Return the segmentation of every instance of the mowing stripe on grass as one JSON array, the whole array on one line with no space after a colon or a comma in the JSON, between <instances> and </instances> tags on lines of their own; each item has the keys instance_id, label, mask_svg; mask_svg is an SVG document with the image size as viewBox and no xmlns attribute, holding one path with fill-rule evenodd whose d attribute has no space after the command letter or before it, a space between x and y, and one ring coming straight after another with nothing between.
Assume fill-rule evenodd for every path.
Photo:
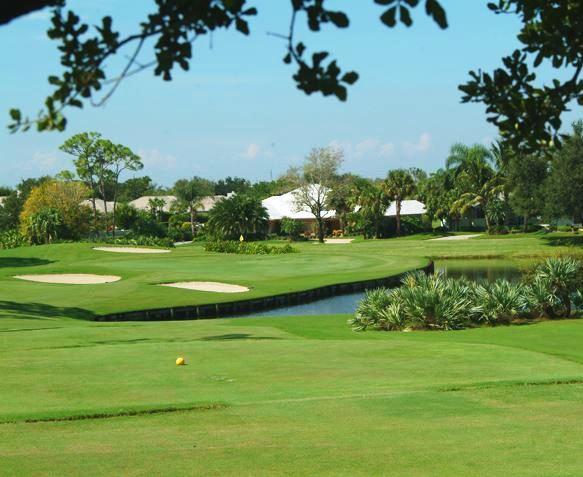
<instances>
[{"instance_id":1,"label":"mowing stripe on grass","mask_svg":"<svg viewBox=\"0 0 583 477\"><path fill-rule=\"evenodd\" d=\"M86 420L105 419L109 419L123 417L130 417L148 415L195 411L205 411L225 409L229 405L222 403L216 403L214 404L187 406L183 406L160 408L156 408L137 410L122 410L118 412L85 414L81 415L73 415L57 417L36 418L32 418L20 420L12 420L0 421L0 424L37 423L54 422L62 422Z\"/></svg>"}]
</instances>

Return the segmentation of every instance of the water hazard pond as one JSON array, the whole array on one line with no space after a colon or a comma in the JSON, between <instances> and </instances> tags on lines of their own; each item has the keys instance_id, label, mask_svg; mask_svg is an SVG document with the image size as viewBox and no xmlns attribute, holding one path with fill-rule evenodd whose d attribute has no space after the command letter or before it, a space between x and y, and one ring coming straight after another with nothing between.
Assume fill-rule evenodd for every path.
<instances>
[{"instance_id":1,"label":"water hazard pond","mask_svg":"<svg viewBox=\"0 0 583 477\"><path fill-rule=\"evenodd\" d=\"M448 260L438 260L434 262L436 272L441 272L450 277L465 277L474 281L482 280L493 281L497 279L504 278L510 281L519 281L522 275L521 270L526 264L521 262L504 259L450 259ZM288 316L354 313L358 303L364 295L364 291L316 300L309 303L289 306L247 314L245 317L280 316Z\"/></svg>"}]
</instances>

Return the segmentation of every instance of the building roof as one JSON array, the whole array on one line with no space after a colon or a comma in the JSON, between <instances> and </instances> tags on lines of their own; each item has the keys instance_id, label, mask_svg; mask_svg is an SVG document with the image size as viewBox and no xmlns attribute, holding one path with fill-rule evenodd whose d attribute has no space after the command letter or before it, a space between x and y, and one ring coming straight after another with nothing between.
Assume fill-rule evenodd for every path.
<instances>
[{"instance_id":1,"label":"building roof","mask_svg":"<svg viewBox=\"0 0 583 477\"><path fill-rule=\"evenodd\" d=\"M177 197L173 195L166 195L162 196L144 196L129 202L129 205L139 210L150 210L150 199L160 199L164 201L164 205L162 209L165 212L169 212L173 204L177 201ZM219 195L214 196L208 196L203 198L197 208L197 212L207 212L211 210L217 202L225 198L225 196Z\"/></svg>"},{"instance_id":2,"label":"building roof","mask_svg":"<svg viewBox=\"0 0 583 477\"><path fill-rule=\"evenodd\" d=\"M216 196L212 196L204 197L197 208L197 212L207 212L211 210L217 202L218 202L222 200L227 196L218 195L214 195Z\"/></svg>"},{"instance_id":3,"label":"building roof","mask_svg":"<svg viewBox=\"0 0 583 477\"><path fill-rule=\"evenodd\" d=\"M314 219L315 217L306 207L298 211L296 205L296 195L302 188L298 188L285 194L270 197L262 201L262 205L267 209L270 220L280 220L284 217L295 219ZM335 217L335 210L325 211L322 214L323 217L330 218ZM318 185L313 185L310 192L314 197L317 192Z\"/></svg>"},{"instance_id":4,"label":"building roof","mask_svg":"<svg viewBox=\"0 0 583 477\"><path fill-rule=\"evenodd\" d=\"M401 216L414 215L421 215L426 213L425 205L421 202L416 200L403 200L401 204ZM396 216L396 206L395 202L392 202L385 213L385 216Z\"/></svg>"},{"instance_id":5,"label":"building roof","mask_svg":"<svg viewBox=\"0 0 583 477\"><path fill-rule=\"evenodd\" d=\"M112 211L113 209L113 202L111 201L104 201L100 199L96 199L95 202L96 210L101 213L105 213L105 205L107 205L107 207L108 213ZM81 202L81 205L85 205L91 208L92 209L93 208L92 201L88 199Z\"/></svg>"},{"instance_id":6,"label":"building roof","mask_svg":"<svg viewBox=\"0 0 583 477\"><path fill-rule=\"evenodd\" d=\"M174 195L166 195L164 196L143 196L139 198L129 202L129 205L139 210L150 210L150 200L155 199L160 199L164 201L164 206L162 207L162 211L169 212L171 207L177 199Z\"/></svg>"}]
</instances>

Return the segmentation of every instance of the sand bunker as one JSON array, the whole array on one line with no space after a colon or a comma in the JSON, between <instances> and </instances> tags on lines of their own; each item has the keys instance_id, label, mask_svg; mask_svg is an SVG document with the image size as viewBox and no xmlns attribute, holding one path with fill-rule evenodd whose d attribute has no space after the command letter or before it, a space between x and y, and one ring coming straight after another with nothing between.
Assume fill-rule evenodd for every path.
<instances>
[{"instance_id":1,"label":"sand bunker","mask_svg":"<svg viewBox=\"0 0 583 477\"><path fill-rule=\"evenodd\" d=\"M249 291L249 288L242 286L216 282L211 282L191 281L189 282L182 282L159 284L164 286L192 290L209 292L226 293L240 293Z\"/></svg>"},{"instance_id":2,"label":"sand bunker","mask_svg":"<svg viewBox=\"0 0 583 477\"><path fill-rule=\"evenodd\" d=\"M18 279L43 283L64 284L78 284L82 285L91 284L101 284L115 282L122 278L118 276L108 275L80 274L47 274L43 275L39 274L40 275L18 275L14 277Z\"/></svg>"},{"instance_id":3,"label":"sand bunker","mask_svg":"<svg viewBox=\"0 0 583 477\"><path fill-rule=\"evenodd\" d=\"M346 244L350 243L355 239L349 238L333 238L329 239L325 239L325 243L330 244Z\"/></svg>"},{"instance_id":4,"label":"sand bunker","mask_svg":"<svg viewBox=\"0 0 583 477\"><path fill-rule=\"evenodd\" d=\"M483 235L481 234L472 234L468 235L464 235L448 236L439 238L431 239L429 240L432 241L451 241L466 240Z\"/></svg>"},{"instance_id":5,"label":"sand bunker","mask_svg":"<svg viewBox=\"0 0 583 477\"><path fill-rule=\"evenodd\" d=\"M93 250L109 252L120 253L135 253L148 254L169 253L171 250L163 249L146 248L128 247L94 247Z\"/></svg>"}]
</instances>

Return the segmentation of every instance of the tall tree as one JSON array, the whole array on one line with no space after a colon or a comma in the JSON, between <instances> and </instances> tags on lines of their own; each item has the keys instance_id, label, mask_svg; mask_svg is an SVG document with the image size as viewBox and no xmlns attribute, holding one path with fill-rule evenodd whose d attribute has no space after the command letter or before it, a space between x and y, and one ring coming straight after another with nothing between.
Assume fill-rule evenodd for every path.
<instances>
[{"instance_id":1,"label":"tall tree","mask_svg":"<svg viewBox=\"0 0 583 477\"><path fill-rule=\"evenodd\" d=\"M387 196L395 202L396 216L396 235L401 236L401 213L402 201L413 194L416 191L415 180L410 171L405 169L390 170L383 185L385 188Z\"/></svg>"},{"instance_id":2,"label":"tall tree","mask_svg":"<svg viewBox=\"0 0 583 477\"><path fill-rule=\"evenodd\" d=\"M239 177L233 177L229 176L224 179L218 180L214 186L214 193L218 195L226 195L232 192L238 193L242 193L247 191L251 187L251 183L247 179Z\"/></svg>"},{"instance_id":3,"label":"tall tree","mask_svg":"<svg viewBox=\"0 0 583 477\"><path fill-rule=\"evenodd\" d=\"M460 195L452 207L452 212L464 215L475 207L480 207L484 213L486 228L490 229L489 217L486 212L490 201L497 198L502 193L504 185L501 179L492 166L492 152L483 145L476 144L472 146L457 143L452 146L446 162L447 168L452 170L456 181L456 189Z\"/></svg>"},{"instance_id":4,"label":"tall tree","mask_svg":"<svg viewBox=\"0 0 583 477\"><path fill-rule=\"evenodd\" d=\"M119 202L129 202L146 195L154 195L158 192L158 188L149 176L144 176L142 177L136 177L128 179L120 184Z\"/></svg>"},{"instance_id":5,"label":"tall tree","mask_svg":"<svg viewBox=\"0 0 583 477\"><path fill-rule=\"evenodd\" d=\"M339 221L340 227L343 231L345 229L348 214L354 211L357 201L359 186L369 181L353 174L347 173L340 176L335 183L327 195L327 207L335 211Z\"/></svg>"},{"instance_id":6,"label":"tall tree","mask_svg":"<svg viewBox=\"0 0 583 477\"><path fill-rule=\"evenodd\" d=\"M357 200L359 208L358 213L366 220L364 221L372 226L374 238L381 238L381 227L387 208L390 204L391 200L390 196L387 194L387 190L383 183L377 181L365 183L360 185L357 195ZM364 238L368 236L365 225Z\"/></svg>"},{"instance_id":7,"label":"tall tree","mask_svg":"<svg viewBox=\"0 0 583 477\"><path fill-rule=\"evenodd\" d=\"M136 171L143 168L143 163L140 157L136 154L128 147L120 144L115 144L108 140L101 138L98 142L99 155L103 156L104 164L104 173L101 179L109 179L112 185L113 191L112 230L112 236L115 237L116 221L116 211L118 199L119 185L119 181L121 174L125 171ZM106 192L106 181L102 180L102 190L105 202Z\"/></svg>"},{"instance_id":8,"label":"tall tree","mask_svg":"<svg viewBox=\"0 0 583 477\"><path fill-rule=\"evenodd\" d=\"M534 215L542 213L544 209L545 199L545 183L548 173L548 159L542 155L532 154L525 157L516 156L511 158L508 165L509 203L514 211L523 218L523 231L527 232L529 219Z\"/></svg>"},{"instance_id":9,"label":"tall tree","mask_svg":"<svg viewBox=\"0 0 583 477\"><path fill-rule=\"evenodd\" d=\"M99 154L98 142L102 136L96 132L83 132L75 135L65 141L60 147L60 149L76 158L73 161L78 178L87 185L91 193L90 200L92 205L95 231L97 231L98 223L96 200L97 198L97 185L104 172L104 160L103 156ZM105 211L107 214L107 207Z\"/></svg>"},{"instance_id":10,"label":"tall tree","mask_svg":"<svg viewBox=\"0 0 583 477\"><path fill-rule=\"evenodd\" d=\"M208 180L198 177L193 177L190 179L182 179L177 181L174 185L174 192L180 204L186 207L190 216L191 232L194 236L196 231L195 226L195 220L197 208L199 207L203 199L211 194L213 190L213 184Z\"/></svg>"},{"instance_id":11,"label":"tall tree","mask_svg":"<svg viewBox=\"0 0 583 477\"><path fill-rule=\"evenodd\" d=\"M455 187L455 178L452 170L448 169L439 169L431 174L423 184L420 194L425 205L428 214L431 219L439 219L443 222L446 221L448 225L457 228L457 223L459 219L459 215L455 214L453 210L453 205L457 198Z\"/></svg>"},{"instance_id":12,"label":"tall tree","mask_svg":"<svg viewBox=\"0 0 583 477\"><path fill-rule=\"evenodd\" d=\"M572 125L572 132L565 140L562 148L555 153L552 158L547 189L546 208L547 214L556 218L565 215L572 217L578 222L583 223L583 121L579 120Z\"/></svg>"},{"instance_id":13,"label":"tall tree","mask_svg":"<svg viewBox=\"0 0 583 477\"><path fill-rule=\"evenodd\" d=\"M122 173L127 170L136 171L143 168L143 164L140 158L127 147L120 144L115 144L109 140L102 138L101 134L94 132L84 132L75 135L64 142L60 149L76 157L74 163L78 177L87 184L92 192L91 198L95 223L97 228L97 215L96 198L99 194L103 200L104 212L108 216L107 200L110 195L113 201L112 220L112 236L115 236L115 215L119 190L119 180Z\"/></svg>"},{"instance_id":14,"label":"tall tree","mask_svg":"<svg viewBox=\"0 0 583 477\"><path fill-rule=\"evenodd\" d=\"M308 210L314 215L316 221L318 232L318 240L323 244L325 233L325 220L327 217L327 196L333 187L338 175L338 171L343 161L343 151L329 147L323 148L314 148L306 157L303 165L300 170L294 170L290 171L290 175L295 177L298 188L294 195L295 206L297 211Z\"/></svg>"}]
</instances>

